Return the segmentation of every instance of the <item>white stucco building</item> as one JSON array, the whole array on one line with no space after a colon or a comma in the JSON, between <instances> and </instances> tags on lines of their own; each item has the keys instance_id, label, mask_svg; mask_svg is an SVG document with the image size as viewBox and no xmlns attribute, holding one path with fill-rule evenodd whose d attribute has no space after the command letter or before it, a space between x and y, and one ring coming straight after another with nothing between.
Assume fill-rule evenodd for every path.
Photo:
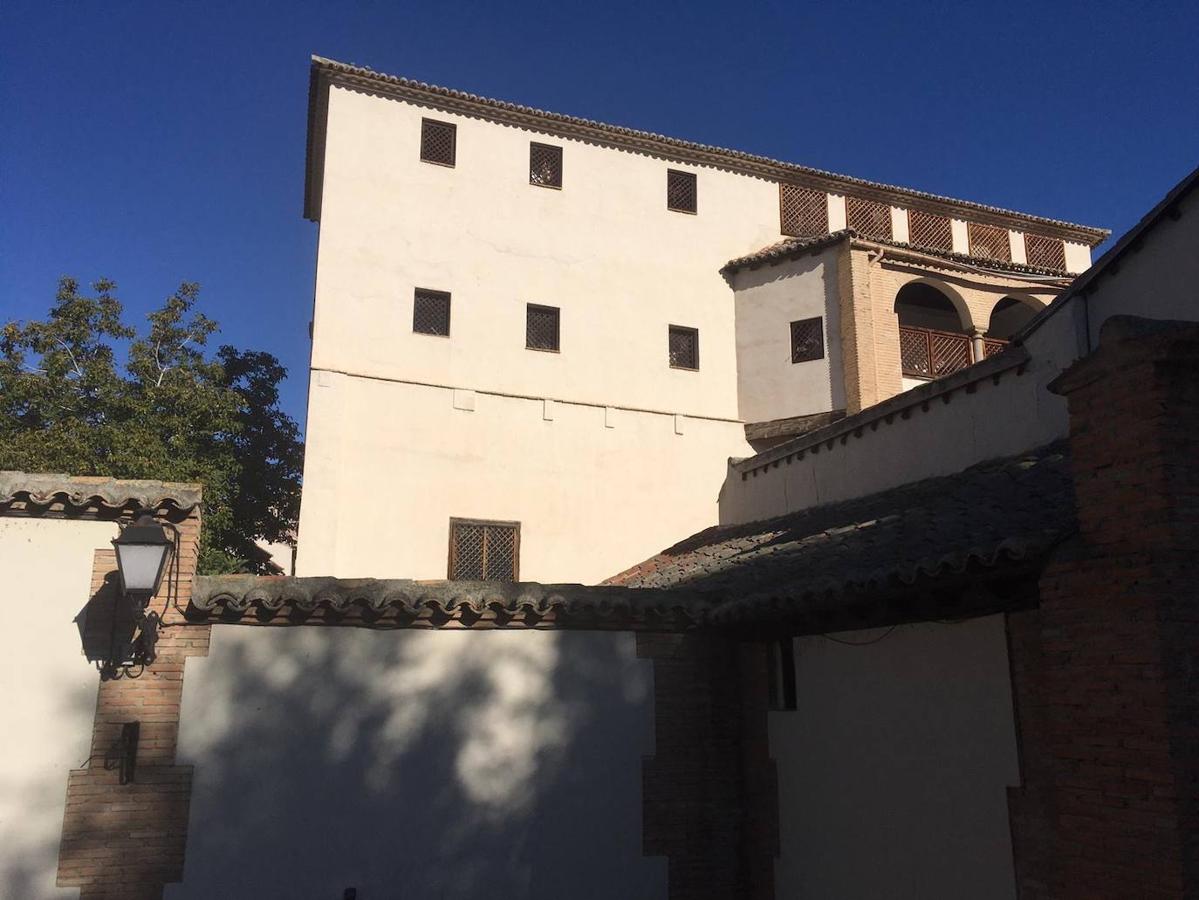
<instances>
[{"instance_id":1,"label":"white stucco building","mask_svg":"<svg viewBox=\"0 0 1199 900\"><path fill-rule=\"evenodd\" d=\"M1090 263L1090 249L1106 232L495 101L313 58L305 214L319 225L305 472L296 573L302 575L520 578L596 582L716 519L727 461L880 401L927 377L955 370L999 346L985 338L1004 338ZM373 497L369 515L347 497Z\"/></svg>"}]
</instances>

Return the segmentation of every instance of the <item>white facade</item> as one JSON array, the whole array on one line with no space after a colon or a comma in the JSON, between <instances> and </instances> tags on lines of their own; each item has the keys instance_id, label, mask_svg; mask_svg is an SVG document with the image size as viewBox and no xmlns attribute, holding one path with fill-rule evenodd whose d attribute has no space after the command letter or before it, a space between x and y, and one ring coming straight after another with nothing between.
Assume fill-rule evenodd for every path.
<instances>
[{"instance_id":1,"label":"white facade","mask_svg":"<svg viewBox=\"0 0 1199 900\"><path fill-rule=\"evenodd\" d=\"M780 240L779 179L712 155L679 153L667 140L604 140L543 113L520 118L476 100L445 102L449 93L422 88L391 90L398 81L370 73L371 87L334 78L340 64L316 61L332 83L316 90L310 137L309 211L320 223L303 497L296 574L446 578L450 518L520 522L522 580L594 582L716 521L727 460L751 454L743 423L844 408L840 324L830 267L814 267L805 276L775 283L767 272L721 277L722 264ZM449 335L414 332L414 293L419 288L450 293ZM525 318L528 303L560 309L559 352L526 349ZM826 351L824 359L792 364L788 322L822 315ZM438 165L420 159L424 118L456 127L454 165ZM531 141L562 148L561 189L529 183ZM673 369L668 362L668 328L698 329L698 370ZM667 170L694 173L698 196L694 215L667 209ZM845 196L828 190L828 226L845 226ZM890 216L906 224L906 209L896 204Z\"/></svg>"},{"instance_id":2,"label":"white facade","mask_svg":"<svg viewBox=\"0 0 1199 900\"><path fill-rule=\"evenodd\" d=\"M6 687L0 697L0 718L4 722L5 746L0 761L0 883L7 898L78 898L79 889L55 887L68 772L84 763L90 752L98 680L96 670L84 657L77 618L87 603L95 550L109 547L118 530L114 523L46 518L0 517L0 572L5 573L7 590L0 600L0 683Z\"/></svg>"}]
</instances>

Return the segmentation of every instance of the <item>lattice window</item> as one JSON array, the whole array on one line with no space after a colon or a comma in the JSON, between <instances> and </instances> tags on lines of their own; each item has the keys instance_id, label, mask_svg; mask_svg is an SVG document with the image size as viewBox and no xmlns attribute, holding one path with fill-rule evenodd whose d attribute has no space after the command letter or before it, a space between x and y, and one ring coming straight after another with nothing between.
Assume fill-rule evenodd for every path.
<instances>
[{"instance_id":1,"label":"lattice window","mask_svg":"<svg viewBox=\"0 0 1199 900\"><path fill-rule=\"evenodd\" d=\"M988 358L1004 350L1008 345L1008 341L994 338L984 338L984 358Z\"/></svg>"},{"instance_id":2,"label":"lattice window","mask_svg":"<svg viewBox=\"0 0 1199 900\"><path fill-rule=\"evenodd\" d=\"M824 358L824 340L822 316L803 320L794 321L790 323L792 363L796 363Z\"/></svg>"},{"instance_id":3,"label":"lattice window","mask_svg":"<svg viewBox=\"0 0 1199 900\"><path fill-rule=\"evenodd\" d=\"M667 191L667 206L670 210L682 212L693 213L697 212L697 179L694 173L672 170L668 170Z\"/></svg>"},{"instance_id":4,"label":"lattice window","mask_svg":"<svg viewBox=\"0 0 1199 900\"><path fill-rule=\"evenodd\" d=\"M671 367L692 370L699 370L699 360L698 330L693 328L669 325L668 344L669 363Z\"/></svg>"},{"instance_id":5,"label":"lattice window","mask_svg":"<svg viewBox=\"0 0 1199 900\"><path fill-rule=\"evenodd\" d=\"M780 232L785 235L802 237L828 234L828 218L827 193L788 183L780 183Z\"/></svg>"},{"instance_id":6,"label":"lattice window","mask_svg":"<svg viewBox=\"0 0 1199 900\"><path fill-rule=\"evenodd\" d=\"M847 225L864 237L890 240L892 236L891 206L880 202L849 196L846 199Z\"/></svg>"},{"instance_id":7,"label":"lattice window","mask_svg":"<svg viewBox=\"0 0 1199 900\"><path fill-rule=\"evenodd\" d=\"M415 292L413 311L413 331L417 333L446 336L450 335L450 319L451 295L447 292L417 288Z\"/></svg>"},{"instance_id":8,"label":"lattice window","mask_svg":"<svg viewBox=\"0 0 1199 900\"><path fill-rule=\"evenodd\" d=\"M528 304L526 320L526 348L531 349L559 352L560 320L560 312L559 308L532 304Z\"/></svg>"},{"instance_id":9,"label":"lattice window","mask_svg":"<svg viewBox=\"0 0 1199 900\"><path fill-rule=\"evenodd\" d=\"M563 152L561 146L557 146L530 142L530 184L544 187L561 188L563 181Z\"/></svg>"},{"instance_id":10,"label":"lattice window","mask_svg":"<svg viewBox=\"0 0 1199 900\"><path fill-rule=\"evenodd\" d=\"M919 377L931 377L931 361L928 340L928 332L922 329L916 329L900 327L901 368L904 375Z\"/></svg>"},{"instance_id":11,"label":"lattice window","mask_svg":"<svg viewBox=\"0 0 1199 900\"><path fill-rule=\"evenodd\" d=\"M422 161L454 167L456 159L456 124L424 118L422 124L420 155Z\"/></svg>"},{"instance_id":12,"label":"lattice window","mask_svg":"<svg viewBox=\"0 0 1199 900\"><path fill-rule=\"evenodd\" d=\"M969 336L934 332L930 332L930 341L932 372L934 376L946 375L969 366L972 362Z\"/></svg>"},{"instance_id":13,"label":"lattice window","mask_svg":"<svg viewBox=\"0 0 1199 900\"><path fill-rule=\"evenodd\" d=\"M1009 233L1007 229L994 226L970 222L968 228L970 255L994 260L1005 261L1011 261Z\"/></svg>"},{"instance_id":14,"label":"lattice window","mask_svg":"<svg viewBox=\"0 0 1199 900\"><path fill-rule=\"evenodd\" d=\"M1062 271L1066 268L1064 244L1062 240L1026 233L1024 237L1026 250L1026 258L1029 265Z\"/></svg>"},{"instance_id":15,"label":"lattice window","mask_svg":"<svg viewBox=\"0 0 1199 900\"><path fill-rule=\"evenodd\" d=\"M519 579L519 523L461 519L450 519L449 578L453 580L468 580L513 582Z\"/></svg>"},{"instance_id":16,"label":"lattice window","mask_svg":"<svg viewBox=\"0 0 1199 900\"><path fill-rule=\"evenodd\" d=\"M952 229L949 217L911 208L908 212L909 222L909 243L914 246L949 251L953 249Z\"/></svg>"}]
</instances>

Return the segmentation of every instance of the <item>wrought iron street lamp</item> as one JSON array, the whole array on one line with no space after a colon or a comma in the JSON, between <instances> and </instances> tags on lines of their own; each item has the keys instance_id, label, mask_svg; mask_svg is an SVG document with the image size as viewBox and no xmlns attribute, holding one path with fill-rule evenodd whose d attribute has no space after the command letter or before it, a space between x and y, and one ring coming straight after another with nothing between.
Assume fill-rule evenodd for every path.
<instances>
[{"instance_id":1,"label":"wrought iron street lamp","mask_svg":"<svg viewBox=\"0 0 1199 900\"><path fill-rule=\"evenodd\" d=\"M116 554L122 593L145 606L158 590L172 550L172 543L164 527L155 521L149 513L142 513L134 522L123 529L118 537L112 541Z\"/></svg>"}]
</instances>

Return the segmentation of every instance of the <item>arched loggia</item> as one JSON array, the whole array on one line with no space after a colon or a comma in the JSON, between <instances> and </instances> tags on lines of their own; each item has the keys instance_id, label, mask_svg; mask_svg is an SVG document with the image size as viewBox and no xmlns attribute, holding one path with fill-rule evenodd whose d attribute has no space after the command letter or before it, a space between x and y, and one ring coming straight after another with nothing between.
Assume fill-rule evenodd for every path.
<instances>
[{"instance_id":1,"label":"arched loggia","mask_svg":"<svg viewBox=\"0 0 1199 900\"><path fill-rule=\"evenodd\" d=\"M902 372L905 378L932 379L966 367L973 362L971 340L964 303L950 292L928 279L907 283L897 292L894 310L899 320L900 342Z\"/></svg>"}]
</instances>

